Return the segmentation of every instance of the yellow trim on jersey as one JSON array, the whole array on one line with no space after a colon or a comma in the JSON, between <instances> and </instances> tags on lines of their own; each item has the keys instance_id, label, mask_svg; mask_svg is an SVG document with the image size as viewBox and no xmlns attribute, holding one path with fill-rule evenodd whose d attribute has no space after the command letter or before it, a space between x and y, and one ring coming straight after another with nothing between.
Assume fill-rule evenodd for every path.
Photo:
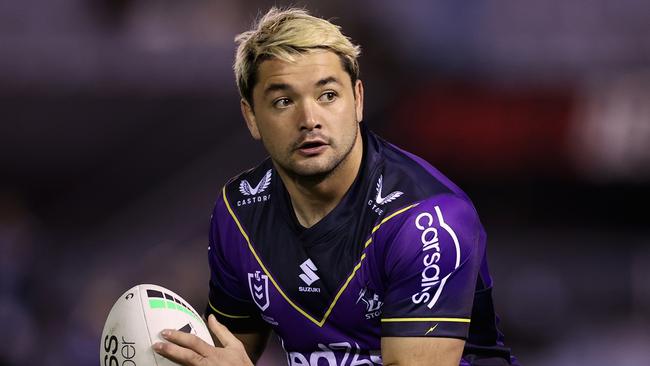
<instances>
[{"instance_id":1,"label":"yellow trim on jersey","mask_svg":"<svg viewBox=\"0 0 650 366\"><path fill-rule=\"evenodd\" d=\"M386 222L399 214L400 214L418 205L419 205L419 203L415 203L415 204L410 205L403 208L393 213L382 220L379 224L374 227L371 233L373 233L377 231L381 225L382 225Z\"/></svg>"},{"instance_id":2,"label":"yellow trim on jersey","mask_svg":"<svg viewBox=\"0 0 650 366\"><path fill-rule=\"evenodd\" d=\"M215 311L217 313L228 318L235 319L242 319L251 318L251 316L244 315L244 316L235 315L231 315L218 310L209 300L208 303L211 309Z\"/></svg>"},{"instance_id":3,"label":"yellow trim on jersey","mask_svg":"<svg viewBox=\"0 0 650 366\"><path fill-rule=\"evenodd\" d=\"M248 235L243 229L239 221L233 211L227 199L225 185L223 188L223 195L224 201L229 212L247 243L250 251L251 251L258 263L262 269L271 281L281 295L287 302L304 316L316 324L322 327L322 324L299 307L289 298L279 286L275 280L260 259L253 247L250 240Z\"/></svg>"},{"instance_id":4,"label":"yellow trim on jersey","mask_svg":"<svg viewBox=\"0 0 650 366\"><path fill-rule=\"evenodd\" d=\"M316 319L303 310L288 297L280 287L262 262L252 245L249 237L238 220L231 207L227 198L225 185L222 190L225 205L247 243L249 249L264 272L284 299L296 310L301 314L318 326L322 327L326 321L338 300L360 267L366 256L365 252L362 254L360 259L353 269L352 273L348 277L343 285L339 290L323 317L320 321ZM378 230L380 226L395 216L404 212L418 205L417 203L399 210L383 219L379 224L374 227L371 233L372 234ZM369 238L364 248L368 247L372 241L372 238Z\"/></svg>"},{"instance_id":5,"label":"yellow trim on jersey","mask_svg":"<svg viewBox=\"0 0 650 366\"><path fill-rule=\"evenodd\" d=\"M389 220L395 216L404 212L420 204L416 203L409 206L403 208L397 211L383 219L381 222L372 229L371 234L374 234L380 227L382 225ZM366 248L370 245L372 241L372 237L370 237L366 242L364 246L364 248Z\"/></svg>"},{"instance_id":6,"label":"yellow trim on jersey","mask_svg":"<svg viewBox=\"0 0 650 366\"><path fill-rule=\"evenodd\" d=\"M349 283L352 279L360 267L363 260L365 259L366 255L367 254L363 253L359 261L355 266L352 272L338 292L324 315L321 326L325 321L328 317L333 309L334 306L338 300L341 295L347 287Z\"/></svg>"},{"instance_id":7,"label":"yellow trim on jersey","mask_svg":"<svg viewBox=\"0 0 650 366\"><path fill-rule=\"evenodd\" d=\"M427 322L431 321L440 322L449 322L470 323L472 320L468 318L382 318L380 322Z\"/></svg>"}]
</instances>

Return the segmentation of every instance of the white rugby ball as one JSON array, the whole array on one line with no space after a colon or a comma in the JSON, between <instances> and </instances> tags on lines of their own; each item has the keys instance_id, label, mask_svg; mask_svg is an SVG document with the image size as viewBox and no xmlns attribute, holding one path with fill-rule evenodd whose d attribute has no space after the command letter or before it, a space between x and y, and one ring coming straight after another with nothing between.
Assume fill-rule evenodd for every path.
<instances>
[{"instance_id":1,"label":"white rugby ball","mask_svg":"<svg viewBox=\"0 0 650 366\"><path fill-rule=\"evenodd\" d=\"M105 323L100 342L100 366L166 366L177 365L154 352L151 347L153 343L164 341L160 336L160 332L164 329L176 329L197 335L209 344L214 345L208 329L199 314L183 299L175 293L163 287L149 284L140 284L126 291L114 304Z\"/></svg>"}]
</instances>

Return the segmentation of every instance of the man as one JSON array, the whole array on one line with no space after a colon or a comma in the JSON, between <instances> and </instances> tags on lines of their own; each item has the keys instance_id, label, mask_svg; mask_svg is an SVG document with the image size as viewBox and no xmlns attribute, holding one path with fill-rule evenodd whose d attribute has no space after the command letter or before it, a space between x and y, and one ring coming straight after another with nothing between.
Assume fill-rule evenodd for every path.
<instances>
[{"instance_id":1,"label":"man","mask_svg":"<svg viewBox=\"0 0 650 366\"><path fill-rule=\"evenodd\" d=\"M332 24L298 9L279 10L271 9L252 30L241 34L234 68L241 96L241 109L251 135L265 145L270 157L258 166L232 179L223 189L212 216L209 253L211 273L207 323L222 347L211 347L193 335L170 330L162 333L171 343L154 344L155 351L183 365L246 365L258 361L272 329L280 337L289 365L482 365L507 365L514 361L502 343L491 299L491 283L485 258L485 234L469 198L449 180L423 160L388 143L366 129L362 121L364 92L357 61L360 50Z\"/></svg>"}]
</instances>

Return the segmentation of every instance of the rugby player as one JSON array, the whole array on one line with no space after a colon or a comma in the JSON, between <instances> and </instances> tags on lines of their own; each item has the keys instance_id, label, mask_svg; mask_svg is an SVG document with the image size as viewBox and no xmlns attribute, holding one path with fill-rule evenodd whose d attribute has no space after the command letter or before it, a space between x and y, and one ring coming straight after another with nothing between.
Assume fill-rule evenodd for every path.
<instances>
[{"instance_id":1,"label":"rugby player","mask_svg":"<svg viewBox=\"0 0 650 366\"><path fill-rule=\"evenodd\" d=\"M290 365L509 365L517 362L503 343L491 297L492 286L485 255L486 236L473 205L464 192L424 160L383 140L362 124L364 95L357 59L361 50L331 22L309 15L304 9L272 9L249 31L240 34L234 68L241 97L241 110L252 137L262 142L270 156L259 165L236 176L223 187L212 216L208 256L211 273L209 284L208 325L220 346L212 347L193 335L168 329L161 335L171 343L155 343L154 351L182 365L249 365L259 360L272 329L280 339Z\"/></svg>"}]
</instances>

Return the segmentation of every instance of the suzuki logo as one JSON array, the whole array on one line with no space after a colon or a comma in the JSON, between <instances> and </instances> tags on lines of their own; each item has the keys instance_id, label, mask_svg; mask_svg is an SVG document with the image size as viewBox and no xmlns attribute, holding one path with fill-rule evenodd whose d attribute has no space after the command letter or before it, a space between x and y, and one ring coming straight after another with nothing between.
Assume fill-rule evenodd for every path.
<instances>
[{"instance_id":1,"label":"suzuki logo","mask_svg":"<svg viewBox=\"0 0 650 366\"><path fill-rule=\"evenodd\" d=\"M314 272L318 269L310 259L305 260L300 266L303 273L299 275L299 278L309 286L316 281L319 280L319 276Z\"/></svg>"}]
</instances>

